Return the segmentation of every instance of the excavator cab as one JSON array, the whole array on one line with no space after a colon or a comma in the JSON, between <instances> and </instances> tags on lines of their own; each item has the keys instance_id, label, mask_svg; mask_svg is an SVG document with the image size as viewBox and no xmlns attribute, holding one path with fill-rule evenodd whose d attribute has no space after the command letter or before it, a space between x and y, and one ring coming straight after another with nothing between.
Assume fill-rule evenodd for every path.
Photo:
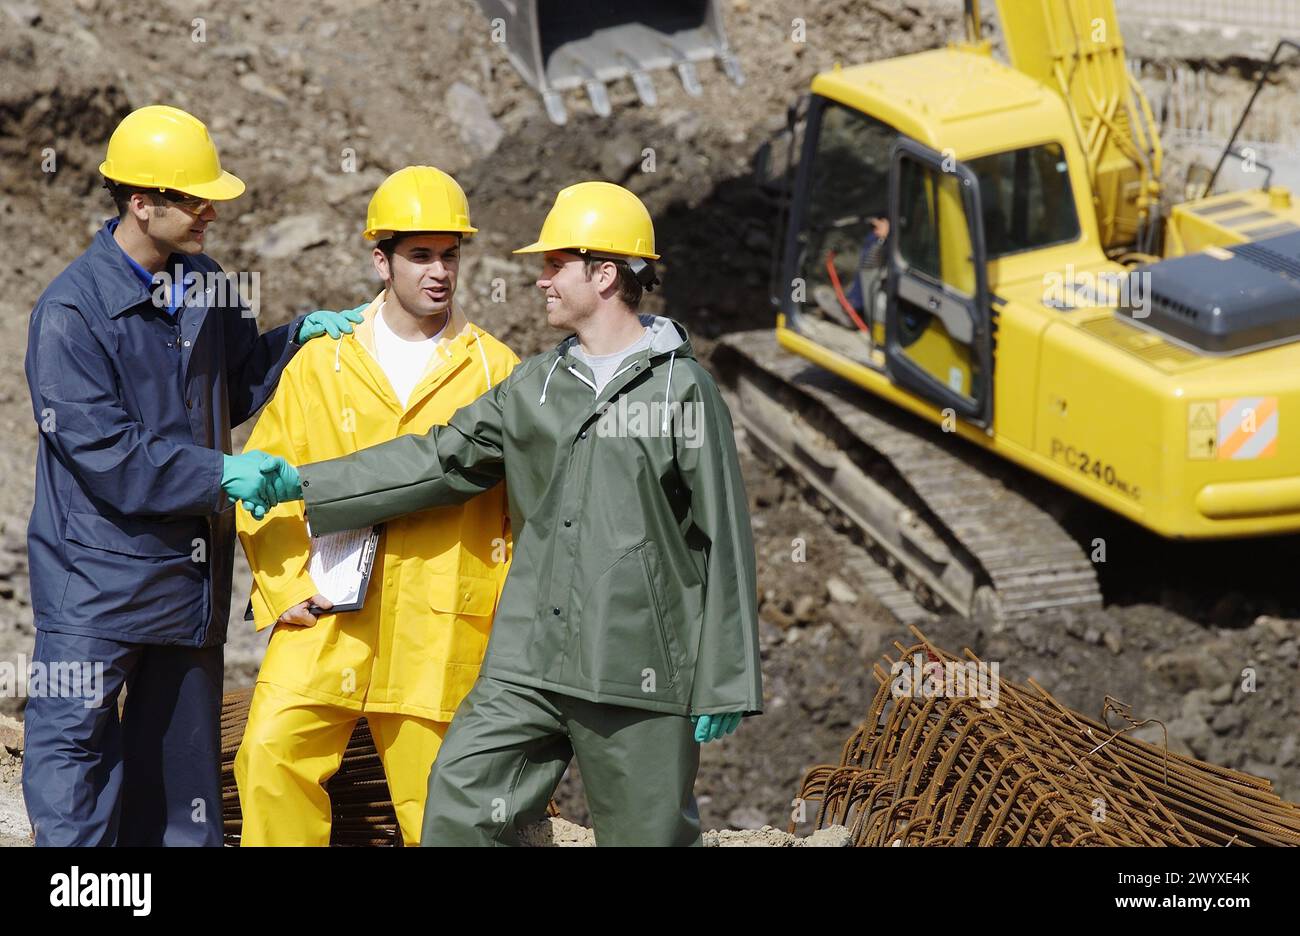
<instances>
[{"instance_id":1,"label":"excavator cab","mask_svg":"<svg viewBox=\"0 0 1300 936\"><path fill-rule=\"evenodd\" d=\"M492 21L494 41L504 41L511 62L529 84L540 92L551 121L562 126L568 120L563 93L582 87L586 91L594 111L602 117L612 113L606 85L628 77L642 105L653 106L658 102L652 72L674 69L688 94L698 97L702 92L697 66L716 58L732 82L741 86L745 79L726 39L719 0L660 0L653 4L631 4L602 0L480 0L480 6Z\"/></svg>"},{"instance_id":2,"label":"excavator cab","mask_svg":"<svg viewBox=\"0 0 1300 936\"><path fill-rule=\"evenodd\" d=\"M823 345L888 374L891 380L982 427L990 424L992 363L979 177L967 166L915 142L873 116L816 95L811 103L791 212L784 281L792 284L788 302L780 302L790 327Z\"/></svg>"},{"instance_id":3,"label":"excavator cab","mask_svg":"<svg viewBox=\"0 0 1300 936\"><path fill-rule=\"evenodd\" d=\"M888 217L889 151L898 134L885 124L859 112L817 97L810 112L801 167L809 167L796 181L802 196L795 199L791 231L790 278L798 277L819 317L861 333L860 354L884 342L883 276L884 248L889 241L884 223Z\"/></svg>"},{"instance_id":4,"label":"excavator cab","mask_svg":"<svg viewBox=\"0 0 1300 936\"><path fill-rule=\"evenodd\" d=\"M952 410L976 425L986 427L991 423L992 356L985 253L979 181L970 167L907 138L899 138L893 146L890 182L890 230L896 233L894 248L887 251L886 298L886 359L892 379L938 405Z\"/></svg>"}]
</instances>

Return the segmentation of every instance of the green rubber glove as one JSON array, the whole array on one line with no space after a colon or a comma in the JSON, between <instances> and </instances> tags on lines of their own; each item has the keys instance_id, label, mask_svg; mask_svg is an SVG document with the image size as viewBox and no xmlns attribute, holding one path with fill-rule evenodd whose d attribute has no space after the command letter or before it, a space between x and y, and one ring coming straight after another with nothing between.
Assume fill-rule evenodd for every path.
<instances>
[{"instance_id":1,"label":"green rubber glove","mask_svg":"<svg viewBox=\"0 0 1300 936\"><path fill-rule=\"evenodd\" d=\"M692 721L695 725L694 740L699 743L706 743L731 734L737 729L743 717L743 713L723 713L711 715L692 716Z\"/></svg>"},{"instance_id":2,"label":"green rubber glove","mask_svg":"<svg viewBox=\"0 0 1300 936\"><path fill-rule=\"evenodd\" d=\"M364 317L362 313L368 307L368 303L357 308L343 311L318 310L309 314L303 322L298 335L298 343L300 344L326 333L333 339L339 339L344 334L350 334L353 330L352 323L360 323Z\"/></svg>"},{"instance_id":3,"label":"green rubber glove","mask_svg":"<svg viewBox=\"0 0 1300 936\"><path fill-rule=\"evenodd\" d=\"M273 482L260 470L268 455L258 450L252 450L239 455L223 455L223 467L221 486L232 502L242 502L246 510L257 519L263 519L266 510L278 503Z\"/></svg>"},{"instance_id":4,"label":"green rubber glove","mask_svg":"<svg viewBox=\"0 0 1300 936\"><path fill-rule=\"evenodd\" d=\"M302 500L302 487L297 469L281 457L266 455L259 465L259 471L272 487L277 502Z\"/></svg>"}]
</instances>

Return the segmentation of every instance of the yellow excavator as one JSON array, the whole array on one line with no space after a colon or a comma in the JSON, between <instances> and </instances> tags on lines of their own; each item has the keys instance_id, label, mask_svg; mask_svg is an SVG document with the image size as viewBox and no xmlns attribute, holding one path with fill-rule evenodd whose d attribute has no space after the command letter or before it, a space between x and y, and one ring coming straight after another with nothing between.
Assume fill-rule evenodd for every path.
<instances>
[{"instance_id":1,"label":"yellow excavator","mask_svg":"<svg viewBox=\"0 0 1300 936\"><path fill-rule=\"evenodd\" d=\"M995 626L1065 608L1099 607L1095 543L1080 542L1059 524L1052 499L1063 487L1169 539L1252 537L1300 530L1300 214L1288 190L1270 186L1213 194L1215 178L1205 179L1198 197L1173 205L1161 187L1162 149L1148 101L1128 68L1111 0L999 0L997 9L1009 63L997 60L981 31L978 1L965 3L966 42L818 74L804 103L791 108L789 174L773 278L777 328L726 336L714 356L748 433L859 527L899 584L895 612L943 604Z\"/></svg>"}]
</instances>

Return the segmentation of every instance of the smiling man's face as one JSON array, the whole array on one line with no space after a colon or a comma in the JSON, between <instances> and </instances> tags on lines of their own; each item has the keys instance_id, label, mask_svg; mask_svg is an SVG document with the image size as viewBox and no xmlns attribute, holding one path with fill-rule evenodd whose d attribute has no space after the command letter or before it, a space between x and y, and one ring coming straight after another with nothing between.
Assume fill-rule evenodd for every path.
<instances>
[{"instance_id":1,"label":"smiling man's face","mask_svg":"<svg viewBox=\"0 0 1300 936\"><path fill-rule=\"evenodd\" d=\"M585 261L580 255L566 251L547 251L542 257L542 273L536 282L537 287L544 293L548 322L554 329L575 330L591 318L599 304L601 288L607 285L611 277L598 275L592 278L587 275Z\"/></svg>"},{"instance_id":2,"label":"smiling man's face","mask_svg":"<svg viewBox=\"0 0 1300 936\"><path fill-rule=\"evenodd\" d=\"M418 317L440 315L450 309L456 286L460 254L460 238L453 234L413 234L402 237L395 246L391 260L377 247L374 253L375 267L381 277L390 282L393 294L406 311Z\"/></svg>"},{"instance_id":3,"label":"smiling man's face","mask_svg":"<svg viewBox=\"0 0 1300 936\"><path fill-rule=\"evenodd\" d=\"M218 217L215 207L210 201L196 214L160 197L150 198L138 195L132 198L131 210L139 219L146 234L167 248L167 252L195 255L204 252L206 229Z\"/></svg>"}]
</instances>

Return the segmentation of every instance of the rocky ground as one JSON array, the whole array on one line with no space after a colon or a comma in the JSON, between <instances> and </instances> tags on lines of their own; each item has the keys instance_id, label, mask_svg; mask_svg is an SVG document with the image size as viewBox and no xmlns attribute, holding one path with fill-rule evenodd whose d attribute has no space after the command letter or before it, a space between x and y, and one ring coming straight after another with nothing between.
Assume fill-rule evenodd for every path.
<instances>
[{"instance_id":1,"label":"rocky ground","mask_svg":"<svg viewBox=\"0 0 1300 936\"><path fill-rule=\"evenodd\" d=\"M833 826L816 831L805 838L765 826L755 830L709 830L702 835L704 847L848 847L851 841L848 829L842 826ZM593 847L596 843L592 830L561 818L552 818L524 831L523 836L524 845L531 847Z\"/></svg>"},{"instance_id":2,"label":"rocky ground","mask_svg":"<svg viewBox=\"0 0 1300 936\"><path fill-rule=\"evenodd\" d=\"M750 178L754 152L784 121L785 107L819 69L938 46L959 34L959 2L729 0L724 5L731 38L749 81L737 89L716 68L703 69L704 95L689 98L668 74L657 76L660 105L642 109L628 88L615 91L613 117L599 120L574 96L569 127L556 129L489 34L487 21L469 0L231 2L218 8L186 0L0 0L0 314L16 328L0 366L0 512L0 665L31 651L24 534L30 503L35 430L21 364L27 316L43 286L78 253L112 209L95 172L108 136L119 117L145 103L166 102L190 109L208 122L227 166L248 182L248 194L222 209L208 249L229 270L259 272L264 328L305 310L356 306L377 289L361 231L368 196L387 173L409 163L432 163L456 174L468 192L479 234L466 249L458 296L470 316L526 357L554 343L532 285L534 268L509 252L532 238L556 190L582 178L607 178L637 190L655 214L665 284L647 306L684 321L706 360L712 341L728 331L769 325L766 277L774 210ZM1107 693L1166 723L1175 748L1271 778L1283 796L1300 800L1300 752L1296 752L1300 600L1287 565L1294 540L1216 547L1175 547L1081 507L1085 529L1104 529L1112 549L1104 573L1110 605L1102 615L998 634L981 633L953 616L937 619L925 632L948 650L969 646L1019 682L1032 675L1064 702L1095 716ZM782 828L805 770L833 760L875 691L869 663L906 633L854 578L861 548L781 474L756 458L743 434L739 440L758 547L766 712L728 740L704 747L698 791L706 829ZM248 685L255 676L263 641L236 619L228 652L228 686ZM580 823L587 818L575 770L559 794L566 815ZM0 751L0 794L13 792L14 758ZM249 577L241 566L233 608L243 611ZM807 42L790 41L793 18L807 19ZM22 698L0 698L0 710L21 717ZM1221 67L1227 81L1250 62L1237 57ZM795 538L806 542L806 562L793 561ZM0 841L11 833L0 804Z\"/></svg>"}]
</instances>

